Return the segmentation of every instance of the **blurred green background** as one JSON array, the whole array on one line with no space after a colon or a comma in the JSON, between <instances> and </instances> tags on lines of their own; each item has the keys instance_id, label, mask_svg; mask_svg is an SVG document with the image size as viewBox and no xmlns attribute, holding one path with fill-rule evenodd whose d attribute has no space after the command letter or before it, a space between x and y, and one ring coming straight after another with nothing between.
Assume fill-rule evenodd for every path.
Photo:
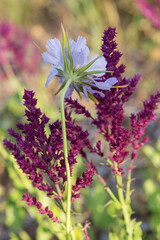
<instances>
[{"instance_id":1,"label":"blurred green background","mask_svg":"<svg viewBox=\"0 0 160 240\"><path fill-rule=\"evenodd\" d=\"M0 21L9 21L18 26L30 35L30 45L32 49L36 48L33 42L36 42L44 51L46 43L49 38L57 38L61 39L61 22L68 31L71 38L76 39L78 35L85 36L88 44L91 50L91 54L95 53L100 53L103 31L109 27L116 27L118 48L123 54L122 61L126 66L125 78L132 77L134 74L141 73L141 79L135 92L125 109L126 125L129 120L128 118L131 112L137 112L142 106L142 102L149 97L149 95L156 92L160 87L160 82L159 78L160 74L160 30L155 28L149 20L141 15L140 11L132 0L31 0L0 0ZM57 83L53 81L49 88L45 90L44 86L50 67L44 64L38 51L36 64L30 56L29 62L35 66L35 72L27 73L23 67L18 72L14 72L11 65L4 69L0 65L0 72L5 70L6 78L0 80L0 195L0 240L25 240L58 239L63 239L62 235L54 232L54 230L60 231L57 225L51 223L41 215L32 207L27 207L21 200L21 196L27 188L33 194L35 190L18 168L14 160L2 146L2 142L3 138L8 136L7 129L11 127L15 127L16 122L22 120L24 111L21 99L24 88L36 91L36 96L38 99L38 103L41 108L51 120L56 120L59 116L59 96L55 97L54 94L58 87ZM150 125L147 131L150 137L149 145L145 147L137 161L137 167L134 171L135 180L132 186L136 189L133 195L133 206L137 219L143 221L142 228L144 232L144 240L154 239L160 240L160 223L159 219L160 209L160 143L158 139L160 135L160 123L158 119ZM108 232L116 224L115 210L112 206L104 207L108 197L101 184L95 181L93 189L88 189L84 194L79 207L85 209L85 215L91 223L90 235L92 239L108 240ZM102 173L107 181L112 184L112 181L110 172ZM91 103L87 105L90 111L94 111L94 105ZM88 124L78 117L79 122L83 124L86 129ZM0 35L0 54L4 39ZM19 40L19 35L15 35L13 39L15 42ZM95 137L92 131L92 140L94 145ZM43 196L36 192L37 195L43 199ZM87 104L83 98L82 104ZM47 203L45 197L43 202ZM23 49L23 44L19 46ZM27 53L32 50L27 49ZM74 98L78 98L75 93Z\"/></svg>"}]
</instances>

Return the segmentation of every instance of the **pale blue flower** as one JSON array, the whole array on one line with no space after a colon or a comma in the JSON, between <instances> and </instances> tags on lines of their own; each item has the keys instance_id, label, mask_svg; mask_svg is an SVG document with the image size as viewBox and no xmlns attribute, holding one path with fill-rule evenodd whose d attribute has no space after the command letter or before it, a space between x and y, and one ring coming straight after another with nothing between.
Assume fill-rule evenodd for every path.
<instances>
[{"instance_id":1,"label":"pale blue flower","mask_svg":"<svg viewBox=\"0 0 160 240\"><path fill-rule=\"evenodd\" d=\"M51 64L51 70L46 82L45 87L47 87L52 79L56 76L59 78L59 83L65 84L68 79L73 79L66 93L65 97L70 97L74 89L78 92L83 92L87 100L88 100L90 94L98 93L102 96L104 96L103 92L98 91L98 89L105 90L109 90L117 81L116 77L112 77L103 82L99 82L97 77L102 77L106 71L106 67L107 63L104 57L100 57L97 53L91 58L89 58L90 54L89 49L86 44L86 38L78 36L77 42L69 38L68 43L69 44L65 43L65 53L63 53L63 46L58 39L49 39L46 47L49 52L42 53L43 58L46 63ZM67 67L66 67L64 59L64 54L67 61ZM88 65L82 73L81 69ZM97 90L93 90L92 87L97 88Z\"/></svg>"}]
</instances>

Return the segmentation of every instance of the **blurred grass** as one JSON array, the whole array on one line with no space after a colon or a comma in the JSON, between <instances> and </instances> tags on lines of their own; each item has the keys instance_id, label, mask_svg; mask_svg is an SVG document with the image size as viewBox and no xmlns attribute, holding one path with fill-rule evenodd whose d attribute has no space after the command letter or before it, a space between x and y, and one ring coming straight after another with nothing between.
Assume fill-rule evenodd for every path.
<instances>
[{"instance_id":1,"label":"blurred grass","mask_svg":"<svg viewBox=\"0 0 160 240\"><path fill-rule=\"evenodd\" d=\"M131 77L136 73L140 73L142 77L137 89L126 108L126 115L128 115L133 107L136 112L142 105L142 101L146 99L150 93L154 92L160 88L159 76L160 72L159 66L160 62L160 34L159 30L153 27L150 21L142 16L132 0L70 0L0 0L0 15L2 20L8 20L13 22L29 32L34 40L44 49L47 40L54 37L61 38L61 22L67 28L71 37L76 39L78 35L86 36L88 44L91 49L91 55L95 52L100 53L101 39L104 30L109 26L117 28L117 37L118 47L123 54L122 60L126 66L126 77ZM4 151L0 158L0 190L0 212L2 217L0 221L0 231L6 229L4 234L12 240L22 239L26 240L33 239L39 240L44 239L48 240L53 239L53 228L48 227L48 221L38 214L36 209L26 208L21 201L21 195L27 187L31 192L35 191L22 173L17 168L12 158ZM24 87L28 89L36 91L36 95L40 107L53 121L59 118L59 97L54 98L54 93L57 88L57 82L53 80L52 84L49 89L44 89L45 80L49 72L49 67L42 62L38 73L31 77L26 81L8 76L9 80L1 81L0 98L0 141L7 136L7 129L10 127L15 127L16 122L23 120L23 108L21 99ZM81 205L85 206L86 214L90 219L93 226L90 233L93 239L103 233L107 240L107 231L114 226L112 219L115 210L110 206L103 211L103 206L107 199L106 192L95 181L93 191L91 188L89 196L84 194L85 202L82 200ZM144 214L152 229L151 235L146 234L145 240L150 240L150 235L154 239L160 240L158 216L159 212L159 192L157 182L158 178L155 185L155 177L160 175L159 170L157 171L157 166L151 166L147 161L145 168L152 169L152 172L143 170L143 178L147 179L144 183L145 194L148 199L147 211ZM149 132L153 144L159 135L160 127L158 122L152 125L152 131ZM32 223L32 219L36 230L32 232L24 228L24 223ZM145 153L150 159L154 159L155 154L155 150L153 149ZM155 191L154 196L148 191L151 189ZM93 105L89 103L88 108L93 109ZM83 104L86 104L85 100L81 100ZM140 205L145 203L141 200ZM149 179L152 175L152 180Z\"/></svg>"},{"instance_id":2,"label":"blurred grass","mask_svg":"<svg viewBox=\"0 0 160 240\"><path fill-rule=\"evenodd\" d=\"M150 167L148 171L145 176L144 187L144 188L147 198L148 209L150 213L149 214L149 220L150 226L152 230L155 234L156 239L159 240L160 240L160 223L159 219L160 211L159 205L160 207L160 187L159 189L160 181L160 138L157 142L155 147L154 148L149 145L147 145L143 148L143 152L147 158L148 159L148 163Z\"/></svg>"}]
</instances>

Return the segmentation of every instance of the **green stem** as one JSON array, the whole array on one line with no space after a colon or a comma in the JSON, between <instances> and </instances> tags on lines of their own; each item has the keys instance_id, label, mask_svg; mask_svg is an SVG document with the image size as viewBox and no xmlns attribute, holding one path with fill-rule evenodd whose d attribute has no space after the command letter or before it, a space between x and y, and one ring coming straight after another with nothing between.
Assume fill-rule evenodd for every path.
<instances>
[{"instance_id":1,"label":"green stem","mask_svg":"<svg viewBox=\"0 0 160 240\"><path fill-rule=\"evenodd\" d=\"M60 100L61 112L62 129L63 141L63 147L65 162L66 171L67 179L67 199L66 216L66 240L70 240L71 226L71 221L70 217L71 211L71 182L70 169L68 159L67 139L66 132L65 116L64 101L65 95L68 88L72 81L72 79L69 79L66 83L61 94Z\"/></svg>"},{"instance_id":2,"label":"green stem","mask_svg":"<svg viewBox=\"0 0 160 240\"><path fill-rule=\"evenodd\" d=\"M120 200L122 212L123 214L126 227L126 232L127 230L128 239L126 240L132 240L133 234L133 229L131 224L130 213L129 214L130 206L130 201L127 200L128 196L126 197L126 201L125 199L123 191L123 187L122 176L118 175L116 175L117 184L119 200ZM129 185L128 188L129 189L130 189Z\"/></svg>"},{"instance_id":3,"label":"green stem","mask_svg":"<svg viewBox=\"0 0 160 240\"><path fill-rule=\"evenodd\" d=\"M116 205L119 209L121 206L121 205L117 198L116 198L114 194L111 190L107 185L105 181L102 176L100 176L97 172L98 179L104 186L106 190L110 196L112 200L116 203Z\"/></svg>"},{"instance_id":4,"label":"green stem","mask_svg":"<svg viewBox=\"0 0 160 240\"><path fill-rule=\"evenodd\" d=\"M127 182L126 195L126 201L129 205L130 203L131 189L131 171L129 168L128 173Z\"/></svg>"},{"instance_id":5,"label":"green stem","mask_svg":"<svg viewBox=\"0 0 160 240\"><path fill-rule=\"evenodd\" d=\"M122 205L120 203L111 190L108 186L104 188L106 189L106 190L112 199L116 204L116 205L118 208Z\"/></svg>"}]
</instances>

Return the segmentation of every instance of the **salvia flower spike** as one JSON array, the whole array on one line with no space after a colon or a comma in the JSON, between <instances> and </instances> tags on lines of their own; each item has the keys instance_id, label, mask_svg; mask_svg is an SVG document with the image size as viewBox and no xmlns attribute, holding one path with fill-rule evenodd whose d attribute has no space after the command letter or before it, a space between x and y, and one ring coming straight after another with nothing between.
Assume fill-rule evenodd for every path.
<instances>
[{"instance_id":1,"label":"salvia flower spike","mask_svg":"<svg viewBox=\"0 0 160 240\"><path fill-rule=\"evenodd\" d=\"M51 64L51 69L45 85L47 88L53 77L57 76L61 85L56 94L60 92L64 87L67 81L71 79L71 83L68 88L65 97L70 97L74 89L80 96L80 92L84 93L87 100L91 99L95 102L95 97L93 97L93 94L96 93L103 97L105 95L100 90L109 90L117 81L117 77L111 77L103 82L101 78L99 80L98 78L103 76L106 73L111 71L106 71L106 67L107 63L104 57L96 54L91 58L89 58L90 54L90 51L86 44L86 38L78 36L77 41L70 39L69 38L62 25L63 38L62 39L62 46L58 39L49 39L47 43L47 48L48 52L43 52L42 55L43 58L46 63Z\"/></svg>"}]
</instances>

